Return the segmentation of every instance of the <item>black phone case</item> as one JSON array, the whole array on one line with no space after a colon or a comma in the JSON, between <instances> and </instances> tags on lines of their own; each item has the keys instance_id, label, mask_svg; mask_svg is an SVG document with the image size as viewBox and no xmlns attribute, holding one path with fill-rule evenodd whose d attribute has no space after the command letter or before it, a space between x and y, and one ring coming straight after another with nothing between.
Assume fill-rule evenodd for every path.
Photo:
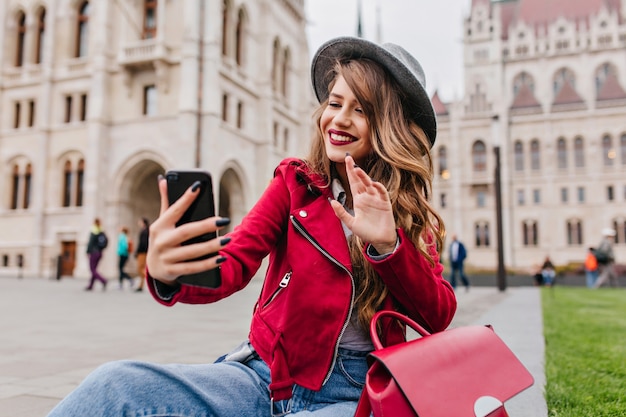
<instances>
[{"instance_id":1,"label":"black phone case","mask_svg":"<svg viewBox=\"0 0 626 417\"><path fill-rule=\"evenodd\" d=\"M177 227L183 224L204 219L215 215L215 208L211 177L208 172L200 170L170 170L165 175L167 182L168 198L170 205L180 198L191 185L197 181L201 182L199 194L195 200L177 223ZM221 284L220 267L214 269L194 274L180 276L176 280L183 284L208 288L218 288ZM218 235L215 232L202 235L181 243L185 245L206 241L214 238ZM213 253L190 260L192 261L209 258L217 254Z\"/></svg>"}]
</instances>

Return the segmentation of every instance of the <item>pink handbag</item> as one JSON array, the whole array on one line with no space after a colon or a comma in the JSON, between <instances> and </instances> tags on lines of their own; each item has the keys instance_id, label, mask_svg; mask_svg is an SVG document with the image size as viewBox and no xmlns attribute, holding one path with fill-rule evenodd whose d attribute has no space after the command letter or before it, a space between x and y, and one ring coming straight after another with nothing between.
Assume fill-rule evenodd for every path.
<instances>
[{"instance_id":1,"label":"pink handbag","mask_svg":"<svg viewBox=\"0 0 626 417\"><path fill-rule=\"evenodd\" d=\"M515 355L489 326L465 326L431 334L405 315L392 311L379 311L373 318L370 325L370 332L375 349L369 356L370 366L366 378L366 383L354 417L369 417L372 411L374 417L390 416L399 417L507 417L504 402L533 384L533 377ZM417 331L422 337L411 341L383 348L377 333L377 320L383 316L392 316Z\"/></svg>"}]
</instances>

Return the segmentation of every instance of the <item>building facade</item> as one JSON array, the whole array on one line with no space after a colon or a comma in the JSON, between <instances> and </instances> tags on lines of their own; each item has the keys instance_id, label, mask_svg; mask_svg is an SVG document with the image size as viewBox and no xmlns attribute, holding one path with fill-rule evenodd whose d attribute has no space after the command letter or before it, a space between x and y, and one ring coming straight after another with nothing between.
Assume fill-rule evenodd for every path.
<instances>
[{"instance_id":1,"label":"building facade","mask_svg":"<svg viewBox=\"0 0 626 417\"><path fill-rule=\"evenodd\" d=\"M505 265L510 270L527 271L549 256L556 265L582 263L588 246L596 246L601 238L601 228L610 227L617 231L615 248L618 262L626 263L626 0L590 0L583 2L560 0L472 0L471 11L464 21L464 68L465 92L461 100L444 104L436 93L433 98L439 122L438 139L433 150L437 172L434 184L434 202L442 214L450 233L457 233L469 248L468 268L493 270L497 264L495 162L496 145L501 153L502 227Z\"/></svg>"},{"instance_id":2,"label":"building facade","mask_svg":"<svg viewBox=\"0 0 626 417\"><path fill-rule=\"evenodd\" d=\"M204 168L212 173L219 214L229 216L236 225L266 187L278 162L286 156L300 155L308 148L312 102L303 0L115 0L8 0L0 3L0 63L0 275L51 277L60 275L89 276L85 250L93 218L100 218L112 244L105 252L101 270L111 277L116 275L115 241L121 226L129 226L133 240L137 238L139 217L155 220L159 212L157 176L172 168Z\"/></svg>"},{"instance_id":3,"label":"building facade","mask_svg":"<svg viewBox=\"0 0 626 417\"><path fill-rule=\"evenodd\" d=\"M99 217L113 242L120 226L128 226L136 239L138 217L157 218L160 207L155 177L171 168L201 167L212 172L219 213L238 222L264 190L277 163L285 156L302 156L309 145L313 101L309 79L310 56L306 40L304 0L9 0L0 3L0 182L0 276L88 276L85 248L92 219ZM435 91L433 98L440 130L433 150L435 169L433 203L443 216L449 233L458 235L469 250L469 269L494 271L497 264L497 224L495 190L495 146L500 150L500 166L504 260L508 270L526 271L549 255L556 265L582 262L587 247L597 245L602 227L615 228L617 261L626 262L626 0L591 0L576 3L565 0L474 0L464 22L464 63L465 91L461 99L444 103ZM115 273L115 249L108 248L101 269L110 276Z\"/></svg>"}]
</instances>

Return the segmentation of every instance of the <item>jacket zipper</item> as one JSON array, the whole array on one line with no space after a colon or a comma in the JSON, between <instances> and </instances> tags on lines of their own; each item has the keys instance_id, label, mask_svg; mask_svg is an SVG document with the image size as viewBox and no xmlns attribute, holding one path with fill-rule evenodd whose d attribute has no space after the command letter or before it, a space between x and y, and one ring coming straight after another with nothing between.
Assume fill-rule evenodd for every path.
<instances>
[{"instance_id":1,"label":"jacket zipper","mask_svg":"<svg viewBox=\"0 0 626 417\"><path fill-rule=\"evenodd\" d=\"M268 300L268 301L263 304L262 309L264 309L273 302L273 301L284 288L286 288L290 281L292 273L292 271L288 271L281 280L277 288L272 295Z\"/></svg>"},{"instance_id":2,"label":"jacket zipper","mask_svg":"<svg viewBox=\"0 0 626 417\"><path fill-rule=\"evenodd\" d=\"M331 365L323 381L322 385L325 385L331 376L338 355L339 343L350 321L353 308L355 288L354 278L351 272L324 249L311 237L299 221L291 214L290 218L295 228L319 251L328 259L342 269L349 275L351 282L351 297L350 306L346 320L344 322L339 336L335 343L333 358Z\"/></svg>"}]
</instances>

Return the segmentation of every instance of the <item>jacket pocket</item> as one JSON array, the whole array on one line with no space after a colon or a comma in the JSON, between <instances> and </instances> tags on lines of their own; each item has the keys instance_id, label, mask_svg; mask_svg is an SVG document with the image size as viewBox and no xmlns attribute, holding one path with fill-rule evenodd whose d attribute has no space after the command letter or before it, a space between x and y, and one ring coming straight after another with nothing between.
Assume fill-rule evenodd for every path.
<instances>
[{"instance_id":1,"label":"jacket pocket","mask_svg":"<svg viewBox=\"0 0 626 417\"><path fill-rule=\"evenodd\" d=\"M269 307L278 296L286 289L289 284L292 275L292 271L288 271L283 277L280 281L278 286L272 294L263 304L261 310L264 310Z\"/></svg>"}]
</instances>

